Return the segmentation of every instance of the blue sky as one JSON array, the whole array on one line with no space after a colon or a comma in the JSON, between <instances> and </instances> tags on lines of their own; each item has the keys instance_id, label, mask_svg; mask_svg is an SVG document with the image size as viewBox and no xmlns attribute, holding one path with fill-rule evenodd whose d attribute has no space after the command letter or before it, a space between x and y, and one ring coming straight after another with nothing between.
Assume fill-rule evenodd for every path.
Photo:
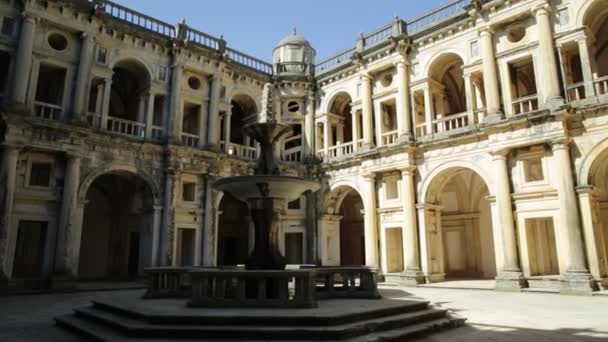
<instances>
[{"instance_id":1,"label":"blue sky","mask_svg":"<svg viewBox=\"0 0 608 342\"><path fill-rule=\"evenodd\" d=\"M397 15L406 20L424 13L446 2L447 0L311 0L304 1L280 0L135 0L113 0L119 3L143 13L170 23L175 24L185 19L188 25L207 33L218 36L222 33L229 46L267 61L271 60L272 50L278 41L291 32L293 26L297 26L297 31L309 40L317 52L317 61L354 45L358 32L369 32L388 23Z\"/></svg>"}]
</instances>

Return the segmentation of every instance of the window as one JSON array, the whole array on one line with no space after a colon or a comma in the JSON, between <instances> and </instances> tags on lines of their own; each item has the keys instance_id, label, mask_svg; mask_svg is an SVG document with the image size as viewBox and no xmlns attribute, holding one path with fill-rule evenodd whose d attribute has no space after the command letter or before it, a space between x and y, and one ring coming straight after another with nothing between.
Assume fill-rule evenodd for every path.
<instances>
[{"instance_id":1,"label":"window","mask_svg":"<svg viewBox=\"0 0 608 342\"><path fill-rule=\"evenodd\" d=\"M559 26L566 26L569 22L569 13L568 8L565 8L558 10L558 14L557 12Z\"/></svg>"},{"instance_id":2,"label":"window","mask_svg":"<svg viewBox=\"0 0 608 342\"><path fill-rule=\"evenodd\" d=\"M393 75L389 73L383 76L380 81L382 86L385 87L389 87L392 83L393 79Z\"/></svg>"},{"instance_id":3,"label":"window","mask_svg":"<svg viewBox=\"0 0 608 342\"><path fill-rule=\"evenodd\" d=\"M195 202L196 183L192 182L184 182L182 185L182 200L186 202Z\"/></svg>"},{"instance_id":4,"label":"window","mask_svg":"<svg viewBox=\"0 0 608 342\"><path fill-rule=\"evenodd\" d=\"M57 51L62 51L66 50L68 46L68 42L67 38L63 35L58 33L53 33L48 36L47 41L50 47Z\"/></svg>"},{"instance_id":5,"label":"window","mask_svg":"<svg viewBox=\"0 0 608 342\"><path fill-rule=\"evenodd\" d=\"M49 187L50 185L51 178L52 164L45 162L32 162L30 171L29 182L29 186L45 187Z\"/></svg>"},{"instance_id":6,"label":"window","mask_svg":"<svg viewBox=\"0 0 608 342\"><path fill-rule=\"evenodd\" d=\"M1 29L2 35L11 36L13 35L14 31L14 19L9 17L3 17L2 20L2 27Z\"/></svg>"},{"instance_id":7,"label":"window","mask_svg":"<svg viewBox=\"0 0 608 342\"><path fill-rule=\"evenodd\" d=\"M301 208L300 198L296 200L292 201L288 203L288 209L291 210L300 210Z\"/></svg>"},{"instance_id":8,"label":"window","mask_svg":"<svg viewBox=\"0 0 608 342\"><path fill-rule=\"evenodd\" d=\"M524 174L526 182L533 182L545 180L544 179L542 163L542 159L538 158L530 159L524 160Z\"/></svg>"},{"instance_id":9,"label":"window","mask_svg":"<svg viewBox=\"0 0 608 342\"><path fill-rule=\"evenodd\" d=\"M158 78L159 80L165 82L167 78L167 68L162 66L159 67Z\"/></svg>"},{"instance_id":10,"label":"window","mask_svg":"<svg viewBox=\"0 0 608 342\"><path fill-rule=\"evenodd\" d=\"M101 64L106 64L107 60L107 49L102 47L99 47L97 53L97 62Z\"/></svg>"},{"instance_id":11,"label":"window","mask_svg":"<svg viewBox=\"0 0 608 342\"><path fill-rule=\"evenodd\" d=\"M11 59L9 54L3 51L0 51L0 94L1 94L5 93L7 86L9 70L10 70Z\"/></svg>"},{"instance_id":12,"label":"window","mask_svg":"<svg viewBox=\"0 0 608 342\"><path fill-rule=\"evenodd\" d=\"M191 90L199 90L201 87L201 82L199 78L193 76L188 79L188 84Z\"/></svg>"},{"instance_id":13,"label":"window","mask_svg":"<svg viewBox=\"0 0 608 342\"><path fill-rule=\"evenodd\" d=\"M515 43L519 42L524 38L526 34L526 30L524 26L517 25L508 29L507 33L507 37L508 39L511 43Z\"/></svg>"},{"instance_id":14,"label":"window","mask_svg":"<svg viewBox=\"0 0 608 342\"><path fill-rule=\"evenodd\" d=\"M398 180L390 178L392 179L388 179L385 181L385 185L386 199L389 200L398 199L398 192L397 181Z\"/></svg>"},{"instance_id":15,"label":"window","mask_svg":"<svg viewBox=\"0 0 608 342\"><path fill-rule=\"evenodd\" d=\"M470 49L471 57L476 58L474 57L479 57L479 43L477 40L470 43Z\"/></svg>"},{"instance_id":16,"label":"window","mask_svg":"<svg viewBox=\"0 0 608 342\"><path fill-rule=\"evenodd\" d=\"M299 111L300 107L299 103L296 101L291 101L287 104L287 108L290 113L296 113Z\"/></svg>"}]
</instances>

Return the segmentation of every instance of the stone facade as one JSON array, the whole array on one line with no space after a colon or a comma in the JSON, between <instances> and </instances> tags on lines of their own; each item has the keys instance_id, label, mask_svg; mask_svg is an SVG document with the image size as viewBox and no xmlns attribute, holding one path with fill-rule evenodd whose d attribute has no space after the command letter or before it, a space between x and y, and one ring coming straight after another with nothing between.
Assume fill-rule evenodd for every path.
<instances>
[{"instance_id":1,"label":"stone facade","mask_svg":"<svg viewBox=\"0 0 608 342\"><path fill-rule=\"evenodd\" d=\"M552 287L566 293L585 294L608 285L608 4L605 0L531 0L455 1L411 21L396 19L377 31L359 36L354 47L317 63L312 45L294 32L274 49L272 65L233 49L222 39L200 32L183 23L174 26L108 1L28 1L0 0L0 88L3 110L0 125L2 149L0 168L0 279L11 287L56 286L78 280L135 278L148 266L171 265L213 266L242 264L252 243L247 207L210 188L215 178L252 173L259 146L241 131L244 124L256 120L263 106L272 106L282 122L295 128L277 151L284 173L322 180L322 189L287 205L281 216L282 249L291 264L364 265L379 267L385 278L411 285L454 279L497 279L497 289L518 290L524 287ZM272 98L262 98L264 87L272 87Z\"/></svg>"}]
</instances>

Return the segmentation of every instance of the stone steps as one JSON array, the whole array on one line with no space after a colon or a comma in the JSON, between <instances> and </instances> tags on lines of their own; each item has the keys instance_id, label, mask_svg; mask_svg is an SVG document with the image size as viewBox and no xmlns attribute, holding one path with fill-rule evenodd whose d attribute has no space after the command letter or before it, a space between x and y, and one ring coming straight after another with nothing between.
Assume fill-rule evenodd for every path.
<instances>
[{"instance_id":1,"label":"stone steps","mask_svg":"<svg viewBox=\"0 0 608 342\"><path fill-rule=\"evenodd\" d=\"M403 302L409 304L387 310L371 310L362 315L351 315L341 316L334 320L322 320L312 315L288 318L279 316L272 317L272 310L267 311L263 317L249 317L244 316L228 319L224 316L211 320L201 316L175 316L156 314L145 315L105 303L82 308L75 309L73 314L56 317L57 325L71 330L91 340L100 341L139 341L152 340L175 341L187 339L202 339L206 341L252 340L295 341L328 340L363 341L398 341L404 338L430 332L436 329L454 327L463 324L464 320L448 316L447 311L430 307L427 302Z\"/></svg>"}]
</instances>

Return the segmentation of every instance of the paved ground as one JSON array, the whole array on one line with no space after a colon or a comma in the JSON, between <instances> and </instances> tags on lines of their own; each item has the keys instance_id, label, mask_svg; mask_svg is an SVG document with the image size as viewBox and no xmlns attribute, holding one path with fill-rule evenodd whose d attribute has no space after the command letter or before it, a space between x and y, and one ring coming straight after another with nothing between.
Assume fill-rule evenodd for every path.
<instances>
[{"instance_id":1,"label":"paved ground","mask_svg":"<svg viewBox=\"0 0 608 342\"><path fill-rule=\"evenodd\" d=\"M414 299L427 299L468 319L468 326L425 337L422 341L572 341L608 341L608 297L570 297L551 294L523 293L504 293L491 291L426 288L405 289L385 288L382 293L387 297ZM0 341L22 342L37 341L68 342L79 341L78 338L55 327L52 318L57 315L70 312L73 307L86 305L90 299L114 296L114 292L81 292L69 294L54 294L0 297ZM138 293L138 291L121 291L121 293Z\"/></svg>"}]
</instances>

